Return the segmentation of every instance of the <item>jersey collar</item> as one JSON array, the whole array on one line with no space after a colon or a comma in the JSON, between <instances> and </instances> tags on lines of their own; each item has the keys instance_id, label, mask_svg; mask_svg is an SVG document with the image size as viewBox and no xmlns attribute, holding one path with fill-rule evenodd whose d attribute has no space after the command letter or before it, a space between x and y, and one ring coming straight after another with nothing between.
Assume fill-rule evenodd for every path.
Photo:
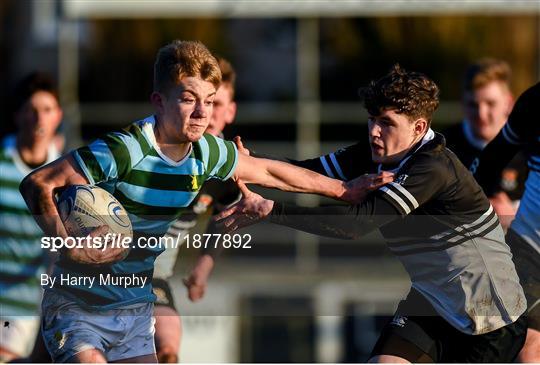
<instances>
[{"instance_id":1,"label":"jersey collar","mask_svg":"<svg viewBox=\"0 0 540 365\"><path fill-rule=\"evenodd\" d=\"M462 124L463 132L466 139L472 146L480 151L484 149L487 144L486 142L474 136L473 130L471 124L470 120L465 119Z\"/></svg>"},{"instance_id":2,"label":"jersey collar","mask_svg":"<svg viewBox=\"0 0 540 365\"><path fill-rule=\"evenodd\" d=\"M400 169L409 159L416 152L427 143L431 141L435 138L435 133L430 127L428 131L426 134L425 134L421 141L418 142L416 146L411 149L400 162L398 166L390 170L384 169L383 168L383 164L379 164L377 170L379 172L384 171L382 170L387 171L395 173L400 170Z\"/></svg>"}]
</instances>

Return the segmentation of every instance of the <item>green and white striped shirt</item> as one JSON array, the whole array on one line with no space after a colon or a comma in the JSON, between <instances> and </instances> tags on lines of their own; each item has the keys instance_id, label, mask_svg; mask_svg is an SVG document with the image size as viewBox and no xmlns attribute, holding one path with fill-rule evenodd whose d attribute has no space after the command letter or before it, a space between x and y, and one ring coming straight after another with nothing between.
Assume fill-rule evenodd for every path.
<instances>
[{"instance_id":1,"label":"green and white striped shirt","mask_svg":"<svg viewBox=\"0 0 540 365\"><path fill-rule=\"evenodd\" d=\"M74 150L73 155L91 184L97 184L111 192L126 209L132 222L135 235L147 235L162 236L168 228L188 207L205 181L212 178L226 180L233 174L238 158L238 153L235 144L205 133L199 141L192 143L189 153L180 161L176 162L171 160L160 151L154 136L155 118L151 116L141 121L134 123L122 131L111 133L87 146ZM154 301L148 279L145 288L124 288L95 285L91 288L68 286L59 289L76 299L81 299L84 304L101 309L115 308L140 302ZM146 248L134 247L125 260L112 265L107 270L116 275L138 275L151 277L155 258L165 248ZM75 266L61 259L55 274L66 273L87 276L82 265Z\"/></svg>"},{"instance_id":2,"label":"green and white striped shirt","mask_svg":"<svg viewBox=\"0 0 540 365\"><path fill-rule=\"evenodd\" d=\"M39 314L39 308L42 292L38 279L40 274L45 273L46 252L41 249L40 238L44 235L28 210L25 202L19 191L19 185L23 178L33 170L22 161L17 149L15 136L8 136L1 142L0 151L0 316L35 315ZM53 144L49 147L47 162L51 162L60 156Z\"/></svg>"}]
</instances>

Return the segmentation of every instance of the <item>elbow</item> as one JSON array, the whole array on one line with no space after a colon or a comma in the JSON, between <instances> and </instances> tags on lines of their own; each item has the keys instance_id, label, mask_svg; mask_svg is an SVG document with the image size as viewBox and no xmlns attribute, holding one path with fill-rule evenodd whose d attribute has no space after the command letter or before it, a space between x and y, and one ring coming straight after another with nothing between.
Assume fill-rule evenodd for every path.
<instances>
[{"instance_id":1,"label":"elbow","mask_svg":"<svg viewBox=\"0 0 540 365\"><path fill-rule=\"evenodd\" d=\"M36 187L37 187L35 173L31 173L25 177L22 181L19 186L19 190L24 199L28 202L31 198L32 192L35 191Z\"/></svg>"}]
</instances>

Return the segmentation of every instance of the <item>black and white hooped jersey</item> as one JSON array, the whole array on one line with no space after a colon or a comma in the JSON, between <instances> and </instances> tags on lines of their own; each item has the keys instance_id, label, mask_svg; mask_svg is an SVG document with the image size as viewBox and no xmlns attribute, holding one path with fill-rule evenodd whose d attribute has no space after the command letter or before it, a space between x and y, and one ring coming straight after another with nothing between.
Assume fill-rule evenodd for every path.
<instances>
[{"instance_id":1,"label":"black and white hooped jersey","mask_svg":"<svg viewBox=\"0 0 540 365\"><path fill-rule=\"evenodd\" d=\"M356 237L349 232L357 231L360 235L370 228L379 228L390 249L400 260L409 274L414 288L424 295L442 317L460 331L470 334L480 334L492 331L515 321L526 310L526 304L509 248L505 243L503 230L491 205L472 175L452 152L446 148L443 136L430 130L421 142L390 171L395 171L395 180L370 194L362 204L342 209L335 207L323 207L310 210L295 210L283 205L278 206L282 210L273 220L298 229L298 218L292 224L293 217L288 223L284 217L296 214L303 214L305 225L301 223L303 229L317 234L347 237ZM371 163L369 142L365 141L316 159L301 161L296 164L342 180L350 180L363 174L376 172L386 168ZM319 214L314 220L312 214Z\"/></svg>"},{"instance_id":2,"label":"black and white hooped jersey","mask_svg":"<svg viewBox=\"0 0 540 365\"><path fill-rule=\"evenodd\" d=\"M489 195L494 189L493 182L494 176L504 168L506 162L513 158L516 153L524 150L528 160L529 174L525 183L525 190L516 217L510 227L536 249L540 254L540 123L537 113L537 105L540 101L540 82L526 91L518 98L506 124L494 140L486 147L478 160L474 162L471 168L480 184Z\"/></svg>"}]
</instances>

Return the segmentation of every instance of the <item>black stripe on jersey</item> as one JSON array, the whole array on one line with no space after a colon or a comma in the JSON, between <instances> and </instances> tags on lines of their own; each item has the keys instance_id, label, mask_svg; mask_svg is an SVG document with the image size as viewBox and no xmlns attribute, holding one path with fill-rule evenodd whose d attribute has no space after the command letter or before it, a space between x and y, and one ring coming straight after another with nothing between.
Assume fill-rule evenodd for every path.
<instances>
[{"instance_id":1,"label":"black stripe on jersey","mask_svg":"<svg viewBox=\"0 0 540 365\"><path fill-rule=\"evenodd\" d=\"M426 239L421 237L413 238L409 238L405 240L399 240L395 239L387 242L389 247L398 247L409 246L417 244L421 240L423 245L428 244L439 244L438 247L442 247L442 244L453 244L457 242L461 242L470 238L472 233L479 228L482 228L482 233L485 227L491 227L499 222L497 218L494 223L488 224L496 215L495 211L493 210L485 219L471 227L466 228L459 232L455 231L443 236L439 238L432 238L438 236L441 234L436 235L431 238ZM457 240L452 242L448 242L452 239L457 237L461 237ZM478 234L473 234L474 237L478 236Z\"/></svg>"},{"instance_id":2,"label":"black stripe on jersey","mask_svg":"<svg viewBox=\"0 0 540 365\"><path fill-rule=\"evenodd\" d=\"M391 184L384 185L387 187L399 196L407 205L411 211L415 210L417 208L414 204L410 199L410 198L405 195L398 187L393 184L389 183ZM401 186L402 188L406 190L405 188Z\"/></svg>"},{"instance_id":3,"label":"black stripe on jersey","mask_svg":"<svg viewBox=\"0 0 540 365\"><path fill-rule=\"evenodd\" d=\"M537 162L533 160L530 158L528 161L528 167L533 170L538 172L539 170L540 172L540 162Z\"/></svg>"},{"instance_id":4,"label":"black stripe on jersey","mask_svg":"<svg viewBox=\"0 0 540 365\"><path fill-rule=\"evenodd\" d=\"M502 133L507 142L514 145L519 145L523 143L520 139L511 128L509 123L506 123L504 127L502 129Z\"/></svg>"},{"instance_id":5,"label":"black stripe on jersey","mask_svg":"<svg viewBox=\"0 0 540 365\"><path fill-rule=\"evenodd\" d=\"M492 212L484 219L478 223L470 227L465 228L460 231L456 231L452 232L440 238L443 239L441 240L448 241L458 236L462 236L466 234L470 233L486 224L487 223L497 214L493 208ZM463 226L459 226L454 228L455 229Z\"/></svg>"},{"instance_id":6,"label":"black stripe on jersey","mask_svg":"<svg viewBox=\"0 0 540 365\"><path fill-rule=\"evenodd\" d=\"M399 210L401 214L406 215L410 213L418 207L397 187L390 183L378 189L384 198ZM402 189L406 190L403 186Z\"/></svg>"},{"instance_id":7,"label":"black stripe on jersey","mask_svg":"<svg viewBox=\"0 0 540 365\"><path fill-rule=\"evenodd\" d=\"M530 165L529 164L529 169L534 171L536 172L540 172L540 166L538 167L534 167Z\"/></svg>"},{"instance_id":8,"label":"black stripe on jersey","mask_svg":"<svg viewBox=\"0 0 540 365\"><path fill-rule=\"evenodd\" d=\"M434 247L426 247L401 251L395 251L389 246L390 249L395 255L400 256L422 253L438 251L442 251L461 244L472 239L484 237L495 229L499 226L499 222L497 219L495 222L482 231L477 234L469 236L466 236L457 241Z\"/></svg>"},{"instance_id":9,"label":"black stripe on jersey","mask_svg":"<svg viewBox=\"0 0 540 365\"><path fill-rule=\"evenodd\" d=\"M329 177L337 179L340 179L339 175L336 170L331 160L329 155L325 155L320 157L321 163L322 164L325 171Z\"/></svg>"}]
</instances>

